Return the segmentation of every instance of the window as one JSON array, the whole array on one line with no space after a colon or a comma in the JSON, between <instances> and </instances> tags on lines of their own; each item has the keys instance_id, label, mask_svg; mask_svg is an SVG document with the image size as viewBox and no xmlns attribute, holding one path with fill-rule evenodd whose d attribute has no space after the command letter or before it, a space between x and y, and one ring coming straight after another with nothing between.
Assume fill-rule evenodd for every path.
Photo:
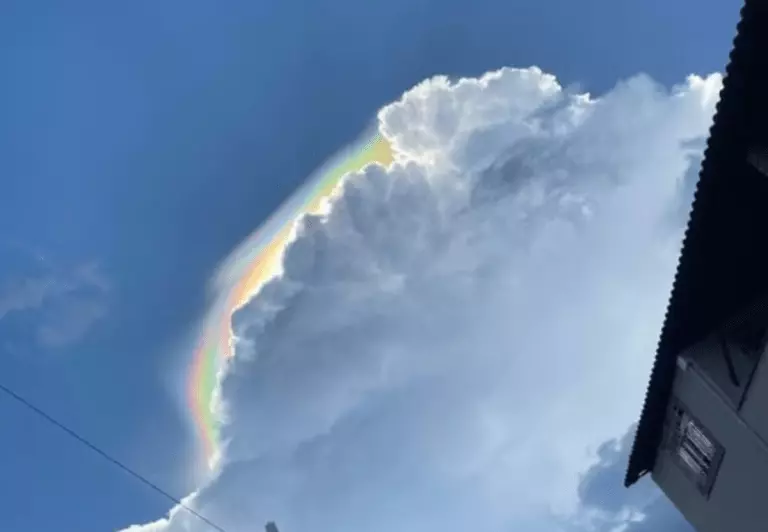
<instances>
[{"instance_id":1,"label":"window","mask_svg":"<svg viewBox=\"0 0 768 532\"><path fill-rule=\"evenodd\" d=\"M676 463L695 484L699 491L707 497L713 484L718 467L723 455L723 448L699 422L692 416L679 403L672 406L669 436L669 446Z\"/></svg>"},{"instance_id":2,"label":"window","mask_svg":"<svg viewBox=\"0 0 768 532\"><path fill-rule=\"evenodd\" d=\"M690 356L695 365L723 396L727 398L736 409L740 408L753 375L765 347L767 317L765 312L758 312L753 309L731 321L711 334L709 338L691 350Z\"/></svg>"}]
</instances>

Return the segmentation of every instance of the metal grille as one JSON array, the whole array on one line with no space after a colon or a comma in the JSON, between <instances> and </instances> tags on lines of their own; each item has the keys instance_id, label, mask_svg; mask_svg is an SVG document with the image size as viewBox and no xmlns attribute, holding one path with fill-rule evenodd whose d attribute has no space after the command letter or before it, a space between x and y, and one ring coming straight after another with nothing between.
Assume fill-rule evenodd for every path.
<instances>
[{"instance_id":1,"label":"metal grille","mask_svg":"<svg viewBox=\"0 0 768 532\"><path fill-rule=\"evenodd\" d=\"M670 432L672 437L671 446L677 463L695 483L700 491L706 495L711 488L719 461L722 454L722 448L715 439L711 437L698 421L688 414L682 406L674 405L672 409L672 420L673 428Z\"/></svg>"}]
</instances>

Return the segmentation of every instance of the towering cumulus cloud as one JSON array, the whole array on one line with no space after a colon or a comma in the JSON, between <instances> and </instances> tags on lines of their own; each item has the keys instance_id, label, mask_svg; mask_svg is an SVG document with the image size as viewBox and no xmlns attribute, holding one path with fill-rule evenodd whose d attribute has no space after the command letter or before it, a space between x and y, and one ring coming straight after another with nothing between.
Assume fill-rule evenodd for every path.
<instances>
[{"instance_id":1,"label":"towering cumulus cloud","mask_svg":"<svg viewBox=\"0 0 768 532\"><path fill-rule=\"evenodd\" d=\"M219 386L227 417L219 436L226 445L218 473L187 502L231 532L259 530L267 520L276 520L286 532L319 532L613 530L632 520L633 531L658 501L650 495L617 503L624 491L600 472L618 463L603 443L623 436L638 413L664 311L702 149L721 84L720 76L692 77L673 89L661 88L645 77L630 78L599 98L565 92L554 77L534 68L501 70L454 83L440 76L422 83L379 112L379 133L390 143L396 161L389 166L371 165L347 178L327 214L305 216L283 258L282 272L234 315L235 353ZM130 530L205 531L207 525L176 509L169 518ZM600 509L601 489L609 507Z\"/></svg>"}]
</instances>

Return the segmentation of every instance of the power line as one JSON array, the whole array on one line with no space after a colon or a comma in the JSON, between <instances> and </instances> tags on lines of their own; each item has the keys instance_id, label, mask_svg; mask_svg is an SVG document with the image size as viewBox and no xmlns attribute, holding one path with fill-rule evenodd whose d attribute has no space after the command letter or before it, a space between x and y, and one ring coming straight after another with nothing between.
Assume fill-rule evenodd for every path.
<instances>
[{"instance_id":1,"label":"power line","mask_svg":"<svg viewBox=\"0 0 768 532\"><path fill-rule=\"evenodd\" d=\"M62 423L58 421L50 415L1 383L0 384L0 390L16 401L34 412L41 417L61 430L105 459L132 476L175 504L181 507L203 522L219 532L226 532L226 530L199 513L160 487L107 453Z\"/></svg>"}]
</instances>

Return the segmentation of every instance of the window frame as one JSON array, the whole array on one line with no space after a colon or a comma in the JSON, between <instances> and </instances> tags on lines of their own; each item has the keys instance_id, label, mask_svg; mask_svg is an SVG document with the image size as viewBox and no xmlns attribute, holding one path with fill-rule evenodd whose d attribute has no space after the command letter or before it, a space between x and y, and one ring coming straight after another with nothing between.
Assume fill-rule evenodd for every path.
<instances>
[{"instance_id":1,"label":"window frame","mask_svg":"<svg viewBox=\"0 0 768 532\"><path fill-rule=\"evenodd\" d=\"M768 349L768 317L765 312L758 312L755 308L751 308L745 312L741 313L713 331L705 339L688 349L685 357L698 374L730 405L737 411L742 408L755 375ZM724 387L723 379L732 383L730 372L733 355L739 348L748 353L751 361L748 371L739 376L740 381L738 385L733 384L737 391ZM743 327L747 327L751 325L757 325L762 328L762 334L757 346L747 349L738 340L744 331ZM722 363L722 374L710 363L705 363L706 357L712 357ZM716 355L709 351L717 351Z\"/></svg>"}]
</instances>

